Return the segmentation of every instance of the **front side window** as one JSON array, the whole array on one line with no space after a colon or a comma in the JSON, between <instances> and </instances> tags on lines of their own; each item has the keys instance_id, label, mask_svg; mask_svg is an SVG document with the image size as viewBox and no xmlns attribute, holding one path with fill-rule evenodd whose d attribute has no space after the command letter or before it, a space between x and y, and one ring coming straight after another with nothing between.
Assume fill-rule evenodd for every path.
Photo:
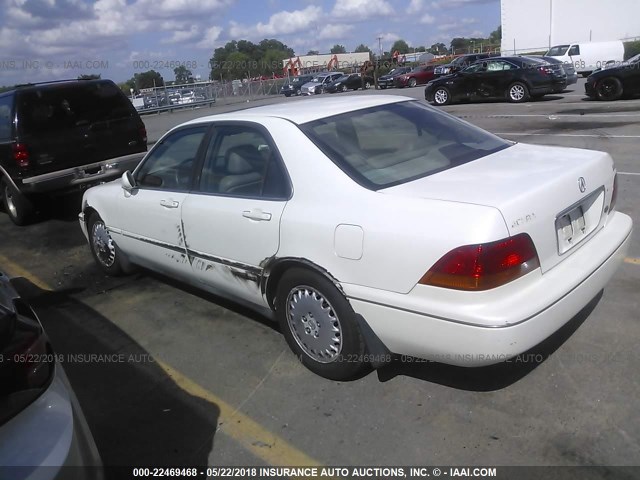
<instances>
[{"instance_id":1,"label":"front side window","mask_svg":"<svg viewBox=\"0 0 640 480\"><path fill-rule=\"evenodd\" d=\"M496 136L449 115L415 101L408 101L350 112L307 123L301 126L302 131L336 164L356 182L372 190L382 189L407 182L458 166L506 148L511 144Z\"/></svg>"},{"instance_id":2,"label":"front side window","mask_svg":"<svg viewBox=\"0 0 640 480\"><path fill-rule=\"evenodd\" d=\"M545 56L564 56L569 48L571 46L567 45L558 45L560 46L551 47L553 48L549 49Z\"/></svg>"},{"instance_id":3,"label":"front side window","mask_svg":"<svg viewBox=\"0 0 640 480\"><path fill-rule=\"evenodd\" d=\"M211 140L207 150L199 184L199 191L203 193L245 197L262 197L278 199L289 198L289 182L272 143L262 131L254 127L241 125L217 126L216 133Z\"/></svg>"},{"instance_id":4,"label":"front side window","mask_svg":"<svg viewBox=\"0 0 640 480\"><path fill-rule=\"evenodd\" d=\"M569 50L569 56L575 56L580 55L580 49L579 45L573 45Z\"/></svg>"},{"instance_id":5,"label":"front side window","mask_svg":"<svg viewBox=\"0 0 640 480\"><path fill-rule=\"evenodd\" d=\"M149 155L136 171L135 176L136 182L139 187L175 191L188 191L191 187L193 169L199 148L207 130L207 126L199 126L179 130L164 138L159 145L152 150Z\"/></svg>"}]
</instances>

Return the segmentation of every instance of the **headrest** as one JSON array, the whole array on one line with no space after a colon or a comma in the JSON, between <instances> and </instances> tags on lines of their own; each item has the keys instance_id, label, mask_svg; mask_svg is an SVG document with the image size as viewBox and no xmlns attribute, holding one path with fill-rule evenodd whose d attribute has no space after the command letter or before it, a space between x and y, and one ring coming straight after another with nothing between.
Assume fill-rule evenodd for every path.
<instances>
[{"instance_id":1,"label":"headrest","mask_svg":"<svg viewBox=\"0 0 640 480\"><path fill-rule=\"evenodd\" d=\"M257 148L250 146L238 146L230 149L227 153L227 172L234 175L246 174L255 170L251 162L253 156L257 155Z\"/></svg>"}]
</instances>

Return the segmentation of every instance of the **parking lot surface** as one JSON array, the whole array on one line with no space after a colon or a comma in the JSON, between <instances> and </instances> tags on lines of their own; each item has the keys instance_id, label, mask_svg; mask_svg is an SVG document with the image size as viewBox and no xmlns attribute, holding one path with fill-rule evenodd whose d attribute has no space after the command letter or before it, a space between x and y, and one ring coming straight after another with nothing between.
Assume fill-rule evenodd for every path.
<instances>
[{"instance_id":1,"label":"parking lot surface","mask_svg":"<svg viewBox=\"0 0 640 480\"><path fill-rule=\"evenodd\" d=\"M77 222L80 195L72 195L57 202L47 220L21 229L11 224L6 215L0 215L0 267L19 279L20 289L34 304L72 382L106 465L570 465L637 465L640 448L640 350L636 347L640 332L640 240L634 235L627 259L603 293L556 334L521 359L490 367L470 369L400 359L358 380L346 383L324 380L305 369L290 352L276 325L250 310L144 271L126 277L108 278L95 265ZM585 100L583 78L567 92L520 105L497 102L446 106L446 111L512 141L603 150L613 155L619 174L618 208L640 225L640 100L597 102ZM305 97L279 98L142 117L152 143L173 126L191 118L276 101L295 102L304 109ZM422 99L423 87L411 89L357 92L343 95L402 94Z\"/></svg>"}]
</instances>

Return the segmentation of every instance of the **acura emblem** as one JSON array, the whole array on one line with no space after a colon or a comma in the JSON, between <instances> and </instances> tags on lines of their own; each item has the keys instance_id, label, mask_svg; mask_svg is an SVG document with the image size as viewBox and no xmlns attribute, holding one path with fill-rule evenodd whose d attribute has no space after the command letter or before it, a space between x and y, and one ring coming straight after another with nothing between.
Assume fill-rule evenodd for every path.
<instances>
[{"instance_id":1,"label":"acura emblem","mask_svg":"<svg viewBox=\"0 0 640 480\"><path fill-rule=\"evenodd\" d=\"M584 178L585 177L579 177L578 182L579 189L581 193L584 193L586 190L586 182Z\"/></svg>"}]
</instances>

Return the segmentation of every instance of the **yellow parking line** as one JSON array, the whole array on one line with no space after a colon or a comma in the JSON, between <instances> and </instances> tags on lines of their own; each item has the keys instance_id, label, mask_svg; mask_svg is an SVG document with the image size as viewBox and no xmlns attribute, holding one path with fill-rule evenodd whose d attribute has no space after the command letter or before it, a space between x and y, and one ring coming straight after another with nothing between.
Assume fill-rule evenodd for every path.
<instances>
[{"instance_id":1,"label":"yellow parking line","mask_svg":"<svg viewBox=\"0 0 640 480\"><path fill-rule=\"evenodd\" d=\"M178 386L191 395L202 399L216 405L220 412L221 431L235 440L257 457L274 466L321 466L320 463L294 447L285 440L270 432L249 417L240 412L236 412L234 407L199 385L170 366L156 358L156 363Z\"/></svg>"},{"instance_id":2,"label":"yellow parking line","mask_svg":"<svg viewBox=\"0 0 640 480\"><path fill-rule=\"evenodd\" d=\"M177 386L194 397L198 397L215 405L220 410L219 421L220 426L219 430L237 442L254 455L270 465L277 466L322 466L319 462L294 447L285 440L264 428L258 423L217 396L204 388L154 355L156 364L170 377ZM23 277L43 290L54 290L49 284L11 260L0 254L0 269L12 277L17 276Z\"/></svg>"},{"instance_id":3,"label":"yellow parking line","mask_svg":"<svg viewBox=\"0 0 640 480\"><path fill-rule=\"evenodd\" d=\"M636 258L628 257L623 261L626 263L637 265L640 265L640 258Z\"/></svg>"}]
</instances>

